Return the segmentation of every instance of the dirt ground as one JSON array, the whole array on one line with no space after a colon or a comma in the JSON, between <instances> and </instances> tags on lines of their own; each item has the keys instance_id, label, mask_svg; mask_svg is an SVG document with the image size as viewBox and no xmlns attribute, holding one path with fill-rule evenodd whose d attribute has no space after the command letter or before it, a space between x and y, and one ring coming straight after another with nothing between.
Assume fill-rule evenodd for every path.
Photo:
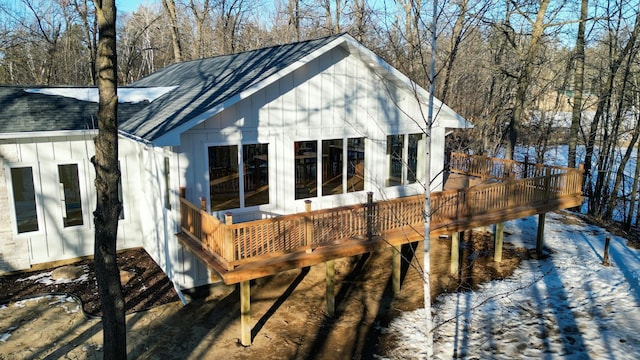
<instances>
[{"instance_id":1,"label":"dirt ground","mask_svg":"<svg viewBox=\"0 0 640 360\"><path fill-rule=\"evenodd\" d=\"M325 265L321 264L306 269L289 271L254 281L251 286L252 344L249 348L239 345L240 328L239 293L235 286L214 285L189 294L191 301L185 307L177 300L127 315L129 359L243 359L247 358L278 359L370 359L379 356L393 358L394 334L385 334L383 328L400 312L414 310L423 306L422 259L422 245L416 244L403 247L403 278L401 293L393 297L391 282L391 249L336 261L336 315L330 318L325 311ZM100 319L89 319L83 314L77 301L68 297L51 297L19 302L12 301L0 307L0 359L102 359L102 329ZM525 250L512 248L506 242L502 264L493 263L493 241L491 235L474 232L471 241L467 233L461 245L462 270L454 276L449 275L450 239L431 239L432 299L439 293L473 288L481 282L509 275L528 254ZM2 294L8 294L7 287L3 283Z\"/></svg>"}]
</instances>

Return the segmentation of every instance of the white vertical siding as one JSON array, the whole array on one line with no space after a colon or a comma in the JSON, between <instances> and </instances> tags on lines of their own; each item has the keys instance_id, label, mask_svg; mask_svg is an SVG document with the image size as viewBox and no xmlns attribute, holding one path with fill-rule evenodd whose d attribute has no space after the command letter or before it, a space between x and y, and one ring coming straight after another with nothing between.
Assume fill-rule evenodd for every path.
<instances>
[{"instance_id":1,"label":"white vertical siding","mask_svg":"<svg viewBox=\"0 0 640 360\"><path fill-rule=\"evenodd\" d=\"M74 258L93 254L94 237L92 212L95 208L95 189L94 185L95 173L89 160L94 153L92 136L79 137L30 138L7 140L0 146L0 154L4 173L9 167L30 166L33 170L38 211L39 231L17 235L13 202L7 207L5 216L11 219L7 230L4 225L1 233L6 234L0 241L22 244L26 243L29 258L28 265ZM136 203L136 194L140 194L139 173L140 167L137 163L136 158L129 153L131 142L127 140L121 140L119 144L122 173L122 180L125 211L125 220L120 220L117 245L119 249L141 246L140 219ZM78 164L78 176L83 214L83 224L64 228L63 222L63 206L60 192L58 166L65 164ZM8 192L11 188L11 176L7 173L1 185Z\"/></svg>"}]
</instances>

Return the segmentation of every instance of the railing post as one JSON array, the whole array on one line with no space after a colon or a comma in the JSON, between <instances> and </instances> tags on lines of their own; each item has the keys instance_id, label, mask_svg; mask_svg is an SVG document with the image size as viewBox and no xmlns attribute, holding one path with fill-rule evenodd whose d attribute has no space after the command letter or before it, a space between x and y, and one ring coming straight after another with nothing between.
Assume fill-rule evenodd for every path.
<instances>
[{"instance_id":1,"label":"railing post","mask_svg":"<svg viewBox=\"0 0 640 360\"><path fill-rule=\"evenodd\" d=\"M200 200L201 210L206 211L207 208L206 199L205 197L200 197Z\"/></svg>"},{"instance_id":2,"label":"railing post","mask_svg":"<svg viewBox=\"0 0 640 360\"><path fill-rule=\"evenodd\" d=\"M551 180L550 182L551 176L551 171L550 167L545 167L545 178L544 182L545 190L545 202L549 202L550 198L551 191L550 190Z\"/></svg>"},{"instance_id":3,"label":"railing post","mask_svg":"<svg viewBox=\"0 0 640 360\"><path fill-rule=\"evenodd\" d=\"M367 237L368 240L372 240L373 236L373 220L374 215L373 210L373 192L368 192L367 195L366 215Z\"/></svg>"},{"instance_id":4,"label":"railing post","mask_svg":"<svg viewBox=\"0 0 640 360\"><path fill-rule=\"evenodd\" d=\"M311 253L312 251L314 232L313 224L313 220L310 216L306 215L304 218L305 224L305 234L304 245L306 248L306 253ZM305 210L307 213L311 212L312 204L312 200L305 200Z\"/></svg>"},{"instance_id":5,"label":"railing post","mask_svg":"<svg viewBox=\"0 0 640 360\"><path fill-rule=\"evenodd\" d=\"M180 187L179 193L181 198L185 198L186 196L186 187Z\"/></svg>"},{"instance_id":6,"label":"railing post","mask_svg":"<svg viewBox=\"0 0 640 360\"><path fill-rule=\"evenodd\" d=\"M235 261L235 249L232 232L229 228L233 223L232 213L228 212L224 214L225 218L224 239L224 257L229 263ZM233 266L228 264L228 270L233 270Z\"/></svg>"}]
</instances>

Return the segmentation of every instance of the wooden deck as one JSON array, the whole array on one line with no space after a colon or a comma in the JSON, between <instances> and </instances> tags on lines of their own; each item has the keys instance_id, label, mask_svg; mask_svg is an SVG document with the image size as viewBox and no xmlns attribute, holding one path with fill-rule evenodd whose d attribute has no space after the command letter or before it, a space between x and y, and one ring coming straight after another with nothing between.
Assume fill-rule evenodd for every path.
<instances>
[{"instance_id":1,"label":"wooden deck","mask_svg":"<svg viewBox=\"0 0 640 360\"><path fill-rule=\"evenodd\" d=\"M371 252L378 249L423 240L424 197L420 195L337 208L312 211L241 223L233 224L230 216L222 223L185 199L181 198L181 232L177 236L182 245L201 259L227 285L262 277L291 269L309 266L335 259ZM448 234L551 211L578 206L582 203L582 170L453 153L450 159L450 170L445 192L432 192L431 236Z\"/></svg>"}]
</instances>

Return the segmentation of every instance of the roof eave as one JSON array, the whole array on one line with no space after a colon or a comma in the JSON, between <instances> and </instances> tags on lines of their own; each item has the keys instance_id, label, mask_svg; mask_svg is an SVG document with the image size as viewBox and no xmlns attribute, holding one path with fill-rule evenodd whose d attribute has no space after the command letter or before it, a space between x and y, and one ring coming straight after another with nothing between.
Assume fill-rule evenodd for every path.
<instances>
[{"instance_id":1,"label":"roof eave","mask_svg":"<svg viewBox=\"0 0 640 360\"><path fill-rule=\"evenodd\" d=\"M6 140L26 138L64 137L77 136L86 136L88 135L93 136L97 135L98 131L97 129L88 129L86 130L72 130L44 131L13 132L7 133L0 133L0 140Z\"/></svg>"}]
</instances>

